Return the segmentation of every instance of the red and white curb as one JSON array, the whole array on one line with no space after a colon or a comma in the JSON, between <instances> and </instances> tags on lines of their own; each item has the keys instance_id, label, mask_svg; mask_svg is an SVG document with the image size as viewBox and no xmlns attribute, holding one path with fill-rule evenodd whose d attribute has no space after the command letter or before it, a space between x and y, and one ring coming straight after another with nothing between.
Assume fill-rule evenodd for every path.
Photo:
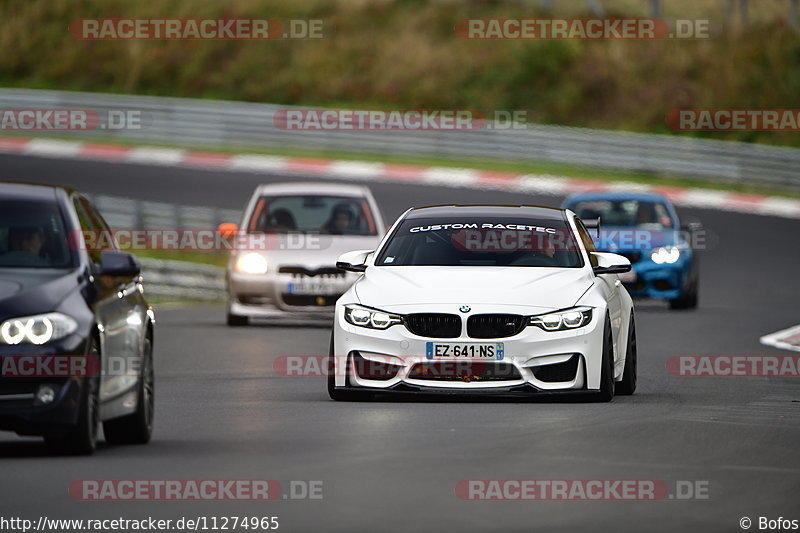
<instances>
[{"instance_id":1,"label":"red and white curb","mask_svg":"<svg viewBox=\"0 0 800 533\"><path fill-rule=\"evenodd\" d=\"M765 345L771 346L782 349L796 351L800 352L800 324L792 327L763 336L760 338L760 342Z\"/></svg>"},{"instance_id":2,"label":"red and white curb","mask_svg":"<svg viewBox=\"0 0 800 533\"><path fill-rule=\"evenodd\" d=\"M354 161L195 151L152 147L133 147L121 145L66 141L35 138L0 137L0 152L13 153L43 157L79 159L166 166L175 166L235 171L291 174L324 178L366 182L374 181L425 184L451 187L476 188L559 196L580 192L651 192L665 195L676 205L796 219L800 218L800 200L791 198L738 193L708 189L650 185L622 181L611 182L570 178L544 174L524 174L478 170L466 168L434 167Z\"/></svg>"}]
</instances>

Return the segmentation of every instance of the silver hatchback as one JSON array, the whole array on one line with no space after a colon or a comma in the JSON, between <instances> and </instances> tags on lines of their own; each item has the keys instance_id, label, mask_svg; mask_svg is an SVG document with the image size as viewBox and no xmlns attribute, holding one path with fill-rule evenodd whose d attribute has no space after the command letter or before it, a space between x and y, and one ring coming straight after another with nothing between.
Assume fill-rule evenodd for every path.
<instances>
[{"instance_id":1,"label":"silver hatchback","mask_svg":"<svg viewBox=\"0 0 800 533\"><path fill-rule=\"evenodd\" d=\"M336 260L344 252L361 249L375 249L386 228L371 192L364 186L305 182L262 185L257 188L246 206L240 225L223 224L219 231L229 236L236 235L235 248L228 263L226 277L228 294L227 323L232 326L246 325L250 318L299 317L326 317L332 315L335 302L359 276L336 268Z\"/></svg>"}]
</instances>

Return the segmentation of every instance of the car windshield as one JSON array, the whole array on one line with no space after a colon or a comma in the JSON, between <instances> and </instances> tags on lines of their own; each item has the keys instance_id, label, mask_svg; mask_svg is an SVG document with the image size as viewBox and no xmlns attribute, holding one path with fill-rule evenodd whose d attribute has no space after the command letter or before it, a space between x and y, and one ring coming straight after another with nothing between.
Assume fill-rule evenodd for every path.
<instances>
[{"instance_id":1,"label":"car windshield","mask_svg":"<svg viewBox=\"0 0 800 533\"><path fill-rule=\"evenodd\" d=\"M72 265L72 257L68 246L64 222L56 204L51 202L31 201L16 201L0 200L0 268L65 268Z\"/></svg>"},{"instance_id":2,"label":"car windshield","mask_svg":"<svg viewBox=\"0 0 800 533\"><path fill-rule=\"evenodd\" d=\"M381 266L455 266L582 267L583 262L572 231L564 220L490 216L446 219L438 218L416 218L404 220L394 233L374 264Z\"/></svg>"},{"instance_id":3,"label":"car windshield","mask_svg":"<svg viewBox=\"0 0 800 533\"><path fill-rule=\"evenodd\" d=\"M603 226L637 227L655 229L670 228L675 225L665 204L661 202L641 200L591 200L577 202L568 207L583 220L589 220L599 218Z\"/></svg>"},{"instance_id":4,"label":"car windshield","mask_svg":"<svg viewBox=\"0 0 800 533\"><path fill-rule=\"evenodd\" d=\"M268 231L278 233L300 232L339 235L377 235L376 221L365 197L361 197L308 195L262 196L258 201L247 226L249 232Z\"/></svg>"}]
</instances>

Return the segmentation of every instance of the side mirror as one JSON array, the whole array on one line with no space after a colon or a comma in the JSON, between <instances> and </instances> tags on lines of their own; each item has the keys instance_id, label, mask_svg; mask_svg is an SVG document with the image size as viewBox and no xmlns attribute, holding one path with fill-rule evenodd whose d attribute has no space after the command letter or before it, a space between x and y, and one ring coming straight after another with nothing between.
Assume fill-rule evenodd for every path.
<instances>
[{"instance_id":1,"label":"side mirror","mask_svg":"<svg viewBox=\"0 0 800 533\"><path fill-rule=\"evenodd\" d=\"M130 277L139 275L141 271L141 266L139 261L132 255L128 253L117 251L102 251L100 266L96 270L97 275L107 276Z\"/></svg>"},{"instance_id":2,"label":"side mirror","mask_svg":"<svg viewBox=\"0 0 800 533\"><path fill-rule=\"evenodd\" d=\"M630 261L625 257L617 254L602 252L589 252L597 261L597 266L593 266L593 270L596 275L601 274L618 274L631 271L632 267Z\"/></svg>"},{"instance_id":3,"label":"side mirror","mask_svg":"<svg viewBox=\"0 0 800 533\"><path fill-rule=\"evenodd\" d=\"M343 270L354 272L364 272L367 268L365 264L369 255L374 252L371 250L359 250L357 251L353 251L342 254L338 259L336 263L336 267Z\"/></svg>"},{"instance_id":4,"label":"side mirror","mask_svg":"<svg viewBox=\"0 0 800 533\"><path fill-rule=\"evenodd\" d=\"M238 230L237 224L231 223L220 223L217 229L218 234L224 238L230 238L235 236Z\"/></svg>"}]
</instances>

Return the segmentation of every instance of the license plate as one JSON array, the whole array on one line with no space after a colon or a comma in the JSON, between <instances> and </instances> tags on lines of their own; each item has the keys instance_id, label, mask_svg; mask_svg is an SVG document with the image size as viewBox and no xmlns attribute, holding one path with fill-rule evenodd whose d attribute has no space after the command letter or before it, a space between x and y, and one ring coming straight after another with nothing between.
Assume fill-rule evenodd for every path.
<instances>
[{"instance_id":1,"label":"license plate","mask_svg":"<svg viewBox=\"0 0 800 533\"><path fill-rule=\"evenodd\" d=\"M504 343L442 343L426 342L426 355L427 359L433 359L437 357L468 358L502 360L504 356Z\"/></svg>"},{"instance_id":2,"label":"license plate","mask_svg":"<svg viewBox=\"0 0 800 533\"><path fill-rule=\"evenodd\" d=\"M332 284L317 282L304 282L300 283L294 282L290 282L287 286L287 293L295 295L334 295L338 293L338 287Z\"/></svg>"},{"instance_id":3,"label":"license plate","mask_svg":"<svg viewBox=\"0 0 800 533\"><path fill-rule=\"evenodd\" d=\"M637 274L635 270L630 270L632 271L621 273L619 276L620 281L624 283L633 283L637 281Z\"/></svg>"}]
</instances>

